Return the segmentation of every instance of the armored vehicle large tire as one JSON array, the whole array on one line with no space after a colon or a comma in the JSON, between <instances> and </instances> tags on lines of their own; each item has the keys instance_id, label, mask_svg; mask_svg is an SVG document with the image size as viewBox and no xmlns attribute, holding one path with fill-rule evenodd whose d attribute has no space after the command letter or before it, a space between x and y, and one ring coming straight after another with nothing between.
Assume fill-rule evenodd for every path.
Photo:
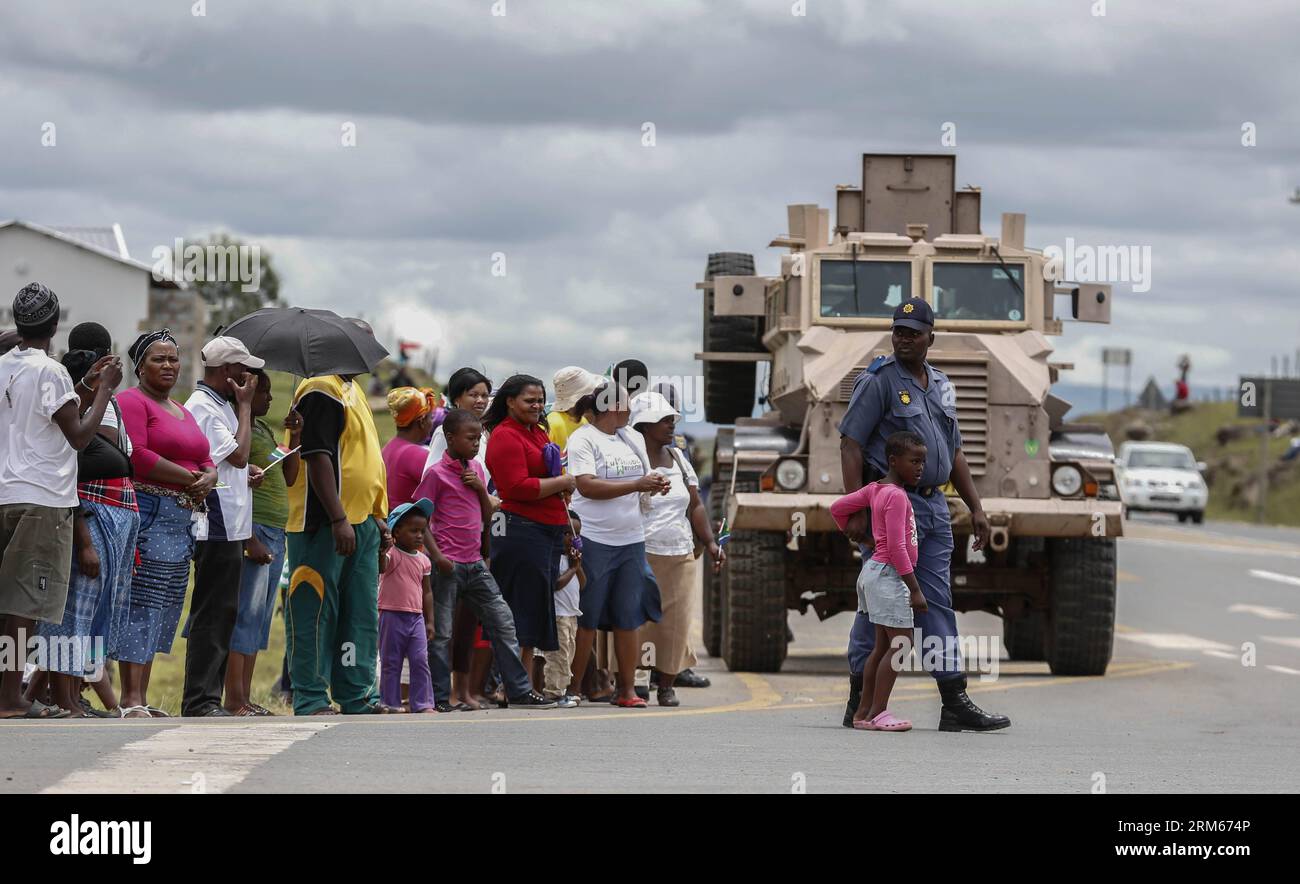
<instances>
[{"instance_id":1,"label":"armored vehicle large tire","mask_svg":"<svg viewBox=\"0 0 1300 884\"><path fill-rule=\"evenodd\" d=\"M1040 610L1030 610L1017 618L1003 619L1003 640L1010 659L1018 661L1043 661L1046 656L1047 613ZM1013 567L1024 570L1043 571L1047 569L1046 538L1016 538L1011 554Z\"/></svg>"},{"instance_id":2,"label":"armored vehicle large tire","mask_svg":"<svg viewBox=\"0 0 1300 884\"><path fill-rule=\"evenodd\" d=\"M699 560L702 573L703 592L702 607L702 626L704 645L710 656L722 657L722 576L714 574L709 557L705 555ZM715 532L720 524L724 510L725 500L730 484L730 467L718 465L716 449L714 459L714 475L709 487L707 504L710 523Z\"/></svg>"},{"instance_id":3,"label":"armored vehicle large tire","mask_svg":"<svg viewBox=\"0 0 1300 884\"><path fill-rule=\"evenodd\" d=\"M1057 538L1049 541L1050 575L1050 613L1046 635L1046 658L1053 673L1058 675L1093 676L1104 674L1112 654L1114 633L1116 590L1116 546L1114 538Z\"/></svg>"},{"instance_id":4,"label":"armored vehicle large tire","mask_svg":"<svg viewBox=\"0 0 1300 884\"><path fill-rule=\"evenodd\" d=\"M1017 661L1042 661L1045 657L1046 620L1042 612L1029 612L1019 618L1004 620L1003 627L1003 640L1010 658Z\"/></svg>"},{"instance_id":5,"label":"armored vehicle large tire","mask_svg":"<svg viewBox=\"0 0 1300 884\"><path fill-rule=\"evenodd\" d=\"M737 418L751 416L755 402L756 364L751 362L716 362L704 361L703 374L705 417L710 423L733 424ZM733 352L765 352L761 341L764 321L761 317L713 315L714 292L706 290L704 299L703 324L703 350L708 351ZM720 275L754 275L754 260L752 254L729 252L709 254L705 278L707 282Z\"/></svg>"},{"instance_id":6,"label":"armored vehicle large tire","mask_svg":"<svg viewBox=\"0 0 1300 884\"><path fill-rule=\"evenodd\" d=\"M722 655L730 671L776 672L780 670L787 653L787 616L785 600L786 536L777 532L733 531L727 549L728 560L722 571Z\"/></svg>"}]
</instances>

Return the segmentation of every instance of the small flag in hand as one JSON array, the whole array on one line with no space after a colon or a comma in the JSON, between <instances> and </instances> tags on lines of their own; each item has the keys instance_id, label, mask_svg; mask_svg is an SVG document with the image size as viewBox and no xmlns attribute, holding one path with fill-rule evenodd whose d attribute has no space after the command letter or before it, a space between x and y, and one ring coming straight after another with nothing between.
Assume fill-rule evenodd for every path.
<instances>
[{"instance_id":1,"label":"small flag in hand","mask_svg":"<svg viewBox=\"0 0 1300 884\"><path fill-rule=\"evenodd\" d=\"M719 547L724 547L731 538L725 515L720 524L718 532L716 537L716 541Z\"/></svg>"}]
</instances>

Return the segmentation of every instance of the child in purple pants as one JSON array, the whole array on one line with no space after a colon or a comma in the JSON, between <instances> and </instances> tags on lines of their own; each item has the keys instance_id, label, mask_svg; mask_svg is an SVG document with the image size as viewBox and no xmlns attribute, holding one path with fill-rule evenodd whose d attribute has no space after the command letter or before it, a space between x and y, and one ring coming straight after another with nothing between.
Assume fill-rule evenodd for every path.
<instances>
[{"instance_id":1,"label":"child in purple pants","mask_svg":"<svg viewBox=\"0 0 1300 884\"><path fill-rule=\"evenodd\" d=\"M431 561L423 551L425 533L434 505L425 497L413 503L404 503L394 509L387 519L395 546L380 553L379 621L380 689L382 703L396 711L403 711L401 696L401 677L404 659L410 664L409 702L412 713L435 712L435 702L428 658L428 644L434 635Z\"/></svg>"}]
</instances>

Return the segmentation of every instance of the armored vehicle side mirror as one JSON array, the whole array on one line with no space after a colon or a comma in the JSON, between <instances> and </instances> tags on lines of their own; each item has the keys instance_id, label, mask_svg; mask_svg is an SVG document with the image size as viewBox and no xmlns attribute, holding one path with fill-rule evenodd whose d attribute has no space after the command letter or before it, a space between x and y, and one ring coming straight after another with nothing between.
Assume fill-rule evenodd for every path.
<instances>
[{"instance_id":1,"label":"armored vehicle side mirror","mask_svg":"<svg viewBox=\"0 0 1300 884\"><path fill-rule=\"evenodd\" d=\"M1208 468L1208 464L1204 461L1198 461L1196 465L1198 472L1205 472Z\"/></svg>"},{"instance_id":2,"label":"armored vehicle side mirror","mask_svg":"<svg viewBox=\"0 0 1300 884\"><path fill-rule=\"evenodd\" d=\"M1108 324L1111 318L1111 285L1087 283L1079 285L1069 290L1072 298L1072 316L1079 321Z\"/></svg>"}]
</instances>

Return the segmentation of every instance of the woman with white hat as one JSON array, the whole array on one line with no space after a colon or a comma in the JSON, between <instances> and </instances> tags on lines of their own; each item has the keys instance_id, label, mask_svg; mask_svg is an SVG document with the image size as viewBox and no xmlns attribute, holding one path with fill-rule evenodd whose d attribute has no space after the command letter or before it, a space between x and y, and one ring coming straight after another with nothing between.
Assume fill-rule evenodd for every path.
<instances>
[{"instance_id":1,"label":"woman with white hat","mask_svg":"<svg viewBox=\"0 0 1300 884\"><path fill-rule=\"evenodd\" d=\"M660 392L644 392L632 399L629 423L644 441L646 460L651 469L664 475L669 481L669 493L643 496L646 554L660 591L662 617L658 622L648 622L639 629L639 647L650 650L653 668L659 673L657 699L660 706L679 706L673 685L677 674L695 665L697 661L689 646L687 635L691 618L692 594L697 583L694 562L696 541L707 549L715 572L721 569L726 557L714 536L698 493L699 481L690 463L673 444L675 425L681 415Z\"/></svg>"},{"instance_id":2,"label":"woman with white hat","mask_svg":"<svg viewBox=\"0 0 1300 884\"><path fill-rule=\"evenodd\" d=\"M594 391L602 379L598 376L578 366L567 366L557 371L553 376L555 399L545 420L550 440L558 445L562 454L566 453L568 437L587 421L578 406L580 400Z\"/></svg>"}]
</instances>

